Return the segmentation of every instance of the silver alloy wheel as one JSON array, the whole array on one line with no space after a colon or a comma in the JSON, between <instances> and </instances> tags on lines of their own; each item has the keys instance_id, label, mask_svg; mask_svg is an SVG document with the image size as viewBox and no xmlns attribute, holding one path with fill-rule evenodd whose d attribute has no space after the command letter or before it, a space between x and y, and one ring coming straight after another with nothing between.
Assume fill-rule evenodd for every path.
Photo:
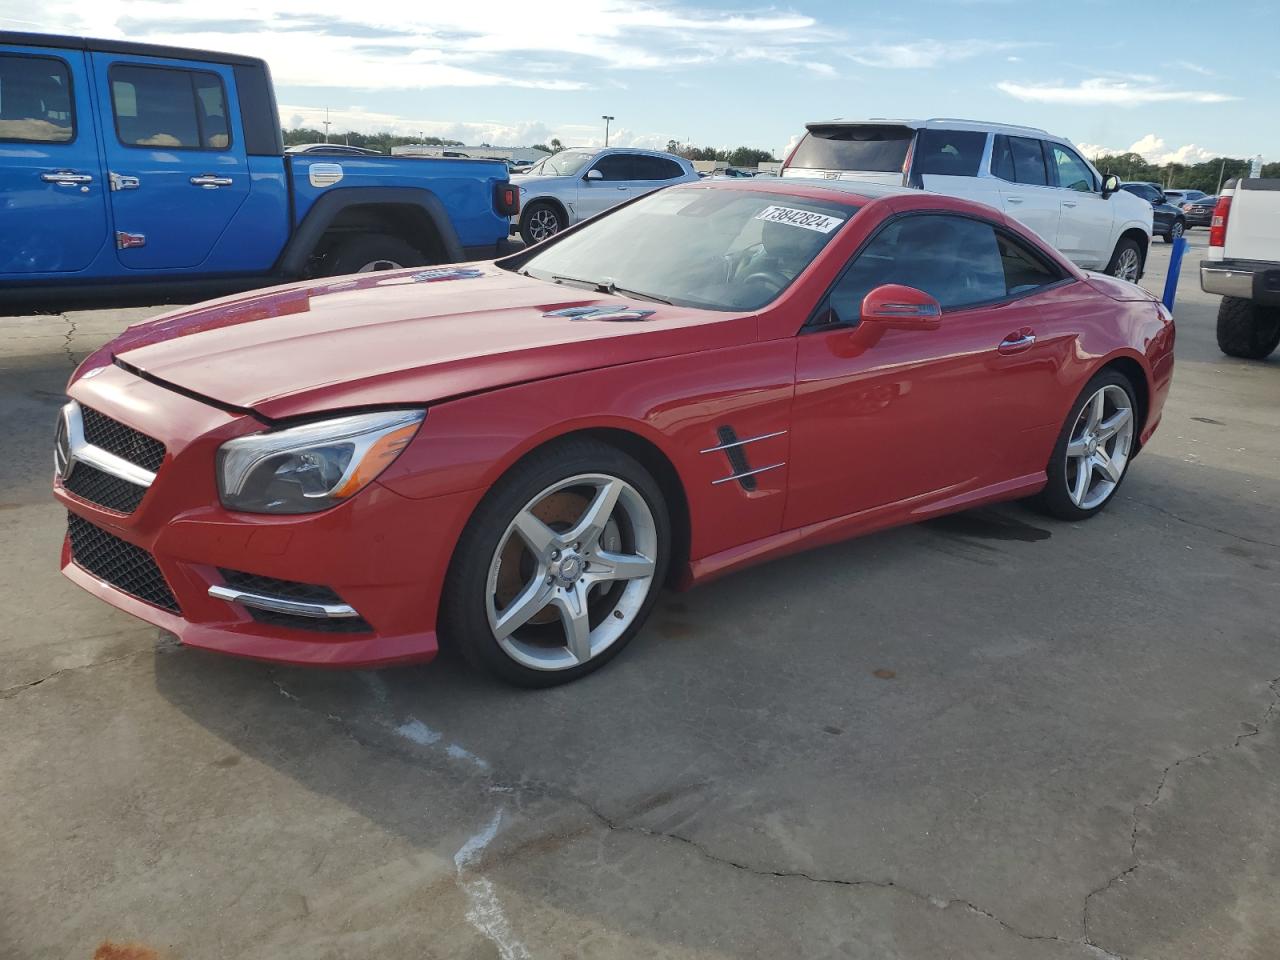
<instances>
[{"instance_id":1,"label":"silver alloy wheel","mask_svg":"<svg viewBox=\"0 0 1280 960\"><path fill-rule=\"evenodd\" d=\"M1182 236L1184 232L1184 223L1176 219L1171 228L1170 235L1170 240L1175 240Z\"/></svg>"},{"instance_id":2,"label":"silver alloy wheel","mask_svg":"<svg viewBox=\"0 0 1280 960\"><path fill-rule=\"evenodd\" d=\"M1069 497L1074 505L1083 510L1092 510L1102 505L1113 493L1122 477L1131 452L1134 423L1134 413L1129 395L1120 386L1109 384L1099 389L1084 406L1072 430L1066 450L1066 484Z\"/></svg>"},{"instance_id":3,"label":"silver alloy wheel","mask_svg":"<svg viewBox=\"0 0 1280 960\"><path fill-rule=\"evenodd\" d=\"M559 219L553 210L543 205L530 214L527 222L529 235L535 242L539 242L559 232L560 228Z\"/></svg>"},{"instance_id":4,"label":"silver alloy wheel","mask_svg":"<svg viewBox=\"0 0 1280 960\"><path fill-rule=\"evenodd\" d=\"M1132 247L1126 246L1120 253L1118 257L1115 276L1120 279L1133 283L1137 282L1139 274L1140 258L1138 251Z\"/></svg>"},{"instance_id":5,"label":"silver alloy wheel","mask_svg":"<svg viewBox=\"0 0 1280 960\"><path fill-rule=\"evenodd\" d=\"M368 262L359 268L355 273L364 273L382 271L388 270L401 269L402 265L394 261L386 259L379 259Z\"/></svg>"},{"instance_id":6,"label":"silver alloy wheel","mask_svg":"<svg viewBox=\"0 0 1280 960\"><path fill-rule=\"evenodd\" d=\"M532 498L515 516L500 539L490 562L485 598L489 625L502 650L516 662L535 670L553 671L574 668L600 655L617 641L636 618L652 588L659 546L656 522L648 505L637 489L619 478L604 474L581 474L559 481ZM559 531L536 513L566 492L579 496L586 506L572 522L561 522ZM519 585L512 598L498 607L499 584L512 574L503 565L516 564Z\"/></svg>"}]
</instances>

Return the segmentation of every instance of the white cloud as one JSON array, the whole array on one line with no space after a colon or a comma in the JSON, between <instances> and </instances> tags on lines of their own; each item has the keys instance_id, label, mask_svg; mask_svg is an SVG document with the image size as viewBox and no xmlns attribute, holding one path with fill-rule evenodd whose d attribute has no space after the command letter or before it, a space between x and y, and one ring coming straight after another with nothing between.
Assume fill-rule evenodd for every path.
<instances>
[{"instance_id":1,"label":"white cloud","mask_svg":"<svg viewBox=\"0 0 1280 960\"><path fill-rule=\"evenodd\" d=\"M1195 144L1188 144L1174 148L1169 148L1163 139L1151 133L1145 135L1127 148L1117 148L1094 144L1081 143L1076 145L1084 155L1091 158L1102 155L1118 155L1126 153L1137 153L1150 163L1161 165L1173 163L1193 165L1223 154L1205 149Z\"/></svg>"},{"instance_id":2,"label":"white cloud","mask_svg":"<svg viewBox=\"0 0 1280 960\"><path fill-rule=\"evenodd\" d=\"M1175 65L1192 72L1209 77L1216 77L1219 75L1214 71L1201 65L1185 60L1177 60Z\"/></svg>"},{"instance_id":3,"label":"white cloud","mask_svg":"<svg viewBox=\"0 0 1280 960\"><path fill-rule=\"evenodd\" d=\"M1169 89L1156 85L1147 77L1129 79L1093 78L1084 80L1073 86L1057 84L1021 84L1004 81L997 83L996 87L1008 95L1023 101L1075 105L1100 105L1130 107L1159 102L1215 103L1239 99L1235 96L1207 91Z\"/></svg>"},{"instance_id":4,"label":"white cloud","mask_svg":"<svg viewBox=\"0 0 1280 960\"><path fill-rule=\"evenodd\" d=\"M856 51L845 54L851 59L866 66L895 69L920 69L1029 46L1025 43L972 39L945 41L933 39L898 43L870 43L861 45Z\"/></svg>"}]
</instances>

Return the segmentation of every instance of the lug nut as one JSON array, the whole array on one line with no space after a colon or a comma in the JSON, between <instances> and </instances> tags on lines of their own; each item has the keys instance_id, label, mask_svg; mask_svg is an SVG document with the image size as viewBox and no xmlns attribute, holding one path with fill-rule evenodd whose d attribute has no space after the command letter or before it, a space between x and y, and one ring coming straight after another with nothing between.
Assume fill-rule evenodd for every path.
<instances>
[{"instance_id":1,"label":"lug nut","mask_svg":"<svg viewBox=\"0 0 1280 960\"><path fill-rule=\"evenodd\" d=\"M554 561L560 559L560 552L558 549L552 551L551 555L551 559Z\"/></svg>"}]
</instances>

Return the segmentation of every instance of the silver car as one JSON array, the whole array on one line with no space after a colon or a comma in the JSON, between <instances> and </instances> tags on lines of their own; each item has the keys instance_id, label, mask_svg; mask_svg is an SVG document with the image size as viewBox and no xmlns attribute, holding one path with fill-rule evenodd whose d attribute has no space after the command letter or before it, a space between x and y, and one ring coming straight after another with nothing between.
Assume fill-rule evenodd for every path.
<instances>
[{"instance_id":1,"label":"silver car","mask_svg":"<svg viewBox=\"0 0 1280 960\"><path fill-rule=\"evenodd\" d=\"M544 240L570 225L600 213L629 199L672 184L698 180L698 176L689 161L668 153L627 148L564 150L539 162L527 174L511 176L511 182L520 188L521 212L516 225L525 243L532 244Z\"/></svg>"}]
</instances>

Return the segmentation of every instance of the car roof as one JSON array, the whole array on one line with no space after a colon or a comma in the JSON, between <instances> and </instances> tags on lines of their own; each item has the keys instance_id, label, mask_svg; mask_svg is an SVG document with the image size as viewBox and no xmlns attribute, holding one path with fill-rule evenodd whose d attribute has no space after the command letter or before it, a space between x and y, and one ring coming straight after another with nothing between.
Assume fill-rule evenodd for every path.
<instances>
[{"instance_id":1,"label":"car roof","mask_svg":"<svg viewBox=\"0 0 1280 960\"><path fill-rule=\"evenodd\" d=\"M807 123L806 128L847 125L870 125L903 126L913 129L931 129L940 128L954 130L969 130L981 132L1001 132L1017 134L1033 134L1037 136L1068 142L1065 138L1056 136L1041 128L1013 124L958 118L941 118L915 119L874 117L865 119L851 118L838 118Z\"/></svg>"}]
</instances>

